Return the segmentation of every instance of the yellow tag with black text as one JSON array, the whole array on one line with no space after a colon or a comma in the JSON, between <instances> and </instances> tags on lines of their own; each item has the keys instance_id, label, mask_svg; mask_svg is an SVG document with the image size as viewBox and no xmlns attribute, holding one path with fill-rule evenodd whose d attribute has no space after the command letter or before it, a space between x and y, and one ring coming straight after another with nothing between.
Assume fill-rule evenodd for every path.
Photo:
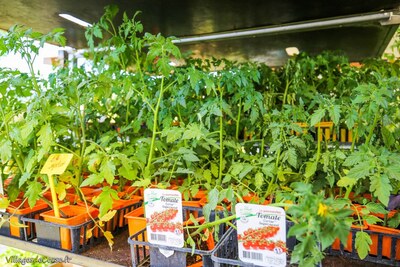
<instances>
[{"instance_id":1,"label":"yellow tag with black text","mask_svg":"<svg viewBox=\"0 0 400 267\"><path fill-rule=\"evenodd\" d=\"M73 157L73 154L53 154L51 155L50 155L43 167L41 171L41 174L52 174L59 175L64 173L71 161Z\"/></svg>"}]
</instances>

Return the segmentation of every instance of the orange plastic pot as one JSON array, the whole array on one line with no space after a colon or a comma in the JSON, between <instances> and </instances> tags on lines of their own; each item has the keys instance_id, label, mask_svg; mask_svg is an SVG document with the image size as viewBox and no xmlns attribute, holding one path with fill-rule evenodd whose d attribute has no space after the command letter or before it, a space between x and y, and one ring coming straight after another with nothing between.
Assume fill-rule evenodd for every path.
<instances>
[{"instance_id":1,"label":"orange plastic pot","mask_svg":"<svg viewBox=\"0 0 400 267\"><path fill-rule=\"evenodd\" d=\"M382 242L382 256L392 259L393 259L394 256L396 260L400 260L400 239L398 239L395 245L396 245L395 255L391 255L392 242L392 238L384 235L385 234L400 235L400 230L382 226L376 225L368 225L369 230L379 233L383 234ZM371 233L370 235L372 242L370 246L370 254L373 255L378 255L378 234L375 234Z\"/></svg>"},{"instance_id":2,"label":"orange plastic pot","mask_svg":"<svg viewBox=\"0 0 400 267\"><path fill-rule=\"evenodd\" d=\"M79 198L76 194L72 193L66 193L66 195L64 199L63 200L59 200L59 202L69 202L71 204L75 204L79 199ZM52 201L52 198L51 193L52 192L48 191L43 194L43 195L47 200Z\"/></svg>"},{"instance_id":3,"label":"orange plastic pot","mask_svg":"<svg viewBox=\"0 0 400 267\"><path fill-rule=\"evenodd\" d=\"M207 202L206 198L203 198L198 200L182 201L182 206L191 207L200 208L204 206ZM192 213L194 217L198 217L198 211L193 211L187 210L185 215L184 218L188 218L190 217L190 213Z\"/></svg>"},{"instance_id":4,"label":"orange plastic pot","mask_svg":"<svg viewBox=\"0 0 400 267\"><path fill-rule=\"evenodd\" d=\"M35 206L31 208L26 200L23 204L22 203L23 201L24 200L20 199L13 202L7 207L6 211L11 214L10 219L10 232L11 236L21 237L20 234L20 227L14 226L15 225L19 223L19 217L17 216L11 216L14 215L25 215L38 211L46 209L48 206L45 202L41 200L37 201ZM28 237L31 233L31 228L29 223L26 230ZM39 214L38 214L34 216L34 219L39 219ZM20 207L21 203L22 205L23 206Z\"/></svg>"},{"instance_id":5,"label":"orange plastic pot","mask_svg":"<svg viewBox=\"0 0 400 267\"><path fill-rule=\"evenodd\" d=\"M102 191L102 189L101 188L87 187L82 187L80 188L82 192L84 195L85 196L94 196L99 195Z\"/></svg>"},{"instance_id":6,"label":"orange plastic pot","mask_svg":"<svg viewBox=\"0 0 400 267\"><path fill-rule=\"evenodd\" d=\"M124 218L127 219L128 223L129 235L131 236L142 230L142 229L146 228L146 219L144 216L144 207L142 206L124 215ZM147 235L145 235L144 241L141 236L138 237L138 241L143 241L147 242Z\"/></svg>"},{"instance_id":7,"label":"orange plastic pot","mask_svg":"<svg viewBox=\"0 0 400 267\"><path fill-rule=\"evenodd\" d=\"M57 218L54 214L54 210L47 211L40 214L41 217L43 217L44 221L62 225L76 226L91 220L90 216L87 212L87 208L82 206L76 205L69 205L60 208L60 211L65 214L68 218ZM71 250L72 246L71 239L71 229L61 227L60 228L60 234L61 248L68 250ZM99 211L93 207L89 207L90 214L93 218L97 218ZM84 240L82 236L80 242L83 244ZM81 232L81 237L84 233L82 227Z\"/></svg>"},{"instance_id":8,"label":"orange plastic pot","mask_svg":"<svg viewBox=\"0 0 400 267\"><path fill-rule=\"evenodd\" d=\"M123 208L139 203L143 198L140 196L133 195L129 197L131 198L129 199L124 199L114 200L113 207L114 210L120 210L117 212L117 216L114 217L114 220L116 220L114 225L118 225L118 227L123 227L128 224L128 219L127 221L124 217L125 213L126 215L129 211Z\"/></svg>"},{"instance_id":9,"label":"orange plastic pot","mask_svg":"<svg viewBox=\"0 0 400 267\"><path fill-rule=\"evenodd\" d=\"M189 267L203 267L203 261L201 261L190 265L187 266Z\"/></svg>"}]
</instances>

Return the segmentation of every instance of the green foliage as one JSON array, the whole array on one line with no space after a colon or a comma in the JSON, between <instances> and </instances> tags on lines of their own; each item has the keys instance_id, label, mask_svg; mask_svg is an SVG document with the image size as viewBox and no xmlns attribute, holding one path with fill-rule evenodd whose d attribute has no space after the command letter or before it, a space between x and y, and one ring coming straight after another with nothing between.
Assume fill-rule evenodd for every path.
<instances>
[{"instance_id":1,"label":"green foliage","mask_svg":"<svg viewBox=\"0 0 400 267\"><path fill-rule=\"evenodd\" d=\"M355 247L360 258L360 259L364 259L368 254L369 252L370 246L372 243L372 241L368 233L361 231L360 231L356 233L355 243Z\"/></svg>"},{"instance_id":2,"label":"green foliage","mask_svg":"<svg viewBox=\"0 0 400 267\"><path fill-rule=\"evenodd\" d=\"M286 212L293 218L295 225L291 227L288 233L288 237L294 236L301 242L295 246L291 259L291 263L297 263L301 266L314 266L320 262L324 256L323 251L332 244L337 237L343 242L347 241L347 237L350 228L351 222L347 217L353 212L348 208L349 202L339 199L327 198L321 193L315 194L312 190L311 184L295 183L291 185L294 191L282 194L280 201L292 201L297 204L292 206Z\"/></svg>"},{"instance_id":3,"label":"green foliage","mask_svg":"<svg viewBox=\"0 0 400 267\"><path fill-rule=\"evenodd\" d=\"M383 204L387 206L390 194L400 191L400 115L399 106L400 66L398 61L386 62L378 59L365 61L360 68L353 67L342 54L327 52L312 57L304 53L289 59L285 65L273 69L261 63L239 62L213 58L204 60L181 56L179 49L173 42L174 38L147 33L139 20L140 12L136 12L132 17L122 13L122 24L114 25L119 12L117 6L108 6L98 22L87 28L86 35L89 50L85 55L91 68L68 66L61 67L46 79L39 78L32 65L41 46L48 41L63 43L62 30L57 29L48 34L40 34L20 26L13 27L8 34L0 38L0 55L18 51L30 67L29 73L0 69L0 178L14 177L5 191L12 202L22 190L32 206L47 187L47 177L42 177L39 172L50 153L66 152L74 154L74 160L66 174L58 177L58 194L64 196L66 187L103 186L101 193L94 202L100 206L100 216L106 217L119 191L126 184L142 187L155 183L164 188L170 186L176 178L183 178L178 187L186 199L191 199L201 189L208 189L208 203L203 209L207 218L218 205L234 204L245 196L254 196L253 203L262 203L268 198L277 202L292 201L296 204L287 211L296 223L289 233L301 240L292 255L292 261L306 266L315 264L323 258L322 250L329 246L337 236L345 242L351 221L347 219L349 204L333 198L336 185L346 190L345 199L353 191L357 194L368 191ZM365 257L370 239L363 233L356 237L357 248L360 256ZM378 222L370 213L382 212L381 207L370 205L361 217L368 222ZM341 130L347 128L354 135L348 150L340 140ZM320 125L329 121L333 123L328 129ZM329 131L333 134L329 138L324 134Z\"/></svg>"}]
</instances>

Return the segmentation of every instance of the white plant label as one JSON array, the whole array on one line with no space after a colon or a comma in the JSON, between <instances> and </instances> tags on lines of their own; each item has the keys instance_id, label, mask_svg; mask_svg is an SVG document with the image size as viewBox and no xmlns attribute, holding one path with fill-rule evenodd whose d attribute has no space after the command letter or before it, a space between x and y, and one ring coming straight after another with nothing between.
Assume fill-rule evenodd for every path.
<instances>
[{"instance_id":1,"label":"white plant label","mask_svg":"<svg viewBox=\"0 0 400 267\"><path fill-rule=\"evenodd\" d=\"M287 259L286 236L286 225L285 212L282 208L263 205L261 205L238 203L235 208L237 217L237 226L239 259L244 262L252 263L258 266L286 266Z\"/></svg>"},{"instance_id":2,"label":"white plant label","mask_svg":"<svg viewBox=\"0 0 400 267\"><path fill-rule=\"evenodd\" d=\"M149 242L153 244L165 245L179 248L184 246L183 224L182 201L182 197L180 192L176 190L171 190L155 189L149 188L151 189L145 189L144 193L145 211L147 235Z\"/></svg>"}]
</instances>

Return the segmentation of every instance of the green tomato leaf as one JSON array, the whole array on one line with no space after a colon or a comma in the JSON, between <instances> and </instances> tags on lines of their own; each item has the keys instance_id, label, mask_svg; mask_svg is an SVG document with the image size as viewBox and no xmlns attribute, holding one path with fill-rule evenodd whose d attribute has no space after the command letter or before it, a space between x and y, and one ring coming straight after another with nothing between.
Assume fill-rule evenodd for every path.
<instances>
[{"instance_id":1,"label":"green tomato leaf","mask_svg":"<svg viewBox=\"0 0 400 267\"><path fill-rule=\"evenodd\" d=\"M212 173L214 177L218 177L219 173L219 168L217 164L213 163L211 163L211 173Z\"/></svg>"},{"instance_id":2,"label":"green tomato leaf","mask_svg":"<svg viewBox=\"0 0 400 267\"><path fill-rule=\"evenodd\" d=\"M338 159L343 159L341 160L346 159L346 155L340 150L336 150L335 155Z\"/></svg>"},{"instance_id":3,"label":"green tomato leaf","mask_svg":"<svg viewBox=\"0 0 400 267\"><path fill-rule=\"evenodd\" d=\"M212 208L213 209L215 209L218 203L219 196L219 192L218 189L214 188L210 191L209 192L207 197L208 201L208 202Z\"/></svg>"},{"instance_id":4,"label":"green tomato leaf","mask_svg":"<svg viewBox=\"0 0 400 267\"><path fill-rule=\"evenodd\" d=\"M343 176L337 183L338 186L341 187L346 187L353 186L357 183L357 179L351 178L347 176Z\"/></svg>"},{"instance_id":5,"label":"green tomato leaf","mask_svg":"<svg viewBox=\"0 0 400 267\"><path fill-rule=\"evenodd\" d=\"M369 161L365 161L360 163L349 170L348 177L355 179L359 179L364 178L370 174L370 171L372 167Z\"/></svg>"},{"instance_id":6,"label":"green tomato leaf","mask_svg":"<svg viewBox=\"0 0 400 267\"><path fill-rule=\"evenodd\" d=\"M317 109L311 116L310 119L310 124L313 126L320 122L325 115L326 110L322 108Z\"/></svg>"},{"instance_id":7,"label":"green tomato leaf","mask_svg":"<svg viewBox=\"0 0 400 267\"><path fill-rule=\"evenodd\" d=\"M134 181L137 177L138 171L137 169L129 168L123 166L118 169L119 176L120 175L125 178L132 181L133 179Z\"/></svg>"},{"instance_id":8,"label":"green tomato leaf","mask_svg":"<svg viewBox=\"0 0 400 267\"><path fill-rule=\"evenodd\" d=\"M307 162L306 165L305 174L304 174L306 178L308 178L312 177L315 173L317 169L317 162Z\"/></svg>"},{"instance_id":9,"label":"green tomato leaf","mask_svg":"<svg viewBox=\"0 0 400 267\"><path fill-rule=\"evenodd\" d=\"M392 187L390 183L390 181L387 175L385 174L377 174L370 177L371 185L370 183L370 188L371 192L373 192L374 196L378 197L379 201L384 205L387 206L389 201L390 193L392 191Z\"/></svg>"},{"instance_id":10,"label":"green tomato leaf","mask_svg":"<svg viewBox=\"0 0 400 267\"><path fill-rule=\"evenodd\" d=\"M247 163L241 171L239 175L240 180L241 179L246 176L249 172L253 170L254 167L252 165L248 164Z\"/></svg>"},{"instance_id":11,"label":"green tomato leaf","mask_svg":"<svg viewBox=\"0 0 400 267\"><path fill-rule=\"evenodd\" d=\"M369 253L370 249L370 245L372 244L371 236L370 238L369 234L363 231L360 231L356 233L355 243L355 247L360 258L360 259L364 259Z\"/></svg>"},{"instance_id":12,"label":"green tomato leaf","mask_svg":"<svg viewBox=\"0 0 400 267\"><path fill-rule=\"evenodd\" d=\"M21 177L19 180L19 187L21 188L24 184L31 176L31 174L27 172L25 172Z\"/></svg>"},{"instance_id":13,"label":"green tomato leaf","mask_svg":"<svg viewBox=\"0 0 400 267\"><path fill-rule=\"evenodd\" d=\"M25 196L27 196L29 205L32 209L36 203L36 201L40 199L40 194L42 190L42 184L36 181L32 181L34 182L29 183L27 191L25 192Z\"/></svg>"},{"instance_id":14,"label":"green tomato leaf","mask_svg":"<svg viewBox=\"0 0 400 267\"><path fill-rule=\"evenodd\" d=\"M5 139L4 139L0 141L0 156L2 163L2 164L6 164L6 163L10 158L11 160L12 152L12 145L10 141Z\"/></svg>"},{"instance_id":15,"label":"green tomato leaf","mask_svg":"<svg viewBox=\"0 0 400 267\"><path fill-rule=\"evenodd\" d=\"M55 190L57 194L59 200L63 200L66 196L66 184L62 182L58 182L55 188Z\"/></svg>"},{"instance_id":16,"label":"green tomato leaf","mask_svg":"<svg viewBox=\"0 0 400 267\"><path fill-rule=\"evenodd\" d=\"M231 168L231 175L235 176L239 175L239 174L242 170L244 166L242 165L244 164L238 163L234 164L233 165Z\"/></svg>"},{"instance_id":17,"label":"green tomato leaf","mask_svg":"<svg viewBox=\"0 0 400 267\"><path fill-rule=\"evenodd\" d=\"M212 175L210 170L209 169L205 169L203 173L204 179L208 182L206 183L211 183Z\"/></svg>"},{"instance_id":18,"label":"green tomato leaf","mask_svg":"<svg viewBox=\"0 0 400 267\"><path fill-rule=\"evenodd\" d=\"M329 112L329 115L335 125L337 125L339 123L340 115L340 105L333 105L332 108L330 108L328 112Z\"/></svg>"},{"instance_id":19,"label":"green tomato leaf","mask_svg":"<svg viewBox=\"0 0 400 267\"><path fill-rule=\"evenodd\" d=\"M264 176L262 172L258 172L257 174L256 172L255 179L255 184L254 184L257 188L261 188L261 187L263 184L264 180Z\"/></svg>"},{"instance_id":20,"label":"green tomato leaf","mask_svg":"<svg viewBox=\"0 0 400 267\"><path fill-rule=\"evenodd\" d=\"M21 127L21 132L22 144L24 145L28 144L28 140L32 132L33 132L34 126L36 126L37 123L36 122L32 120L33 121L29 121Z\"/></svg>"},{"instance_id":21,"label":"green tomato leaf","mask_svg":"<svg viewBox=\"0 0 400 267\"><path fill-rule=\"evenodd\" d=\"M291 166L296 168L297 166L297 154L295 149L293 148L289 148L286 152L288 162Z\"/></svg>"},{"instance_id":22,"label":"green tomato leaf","mask_svg":"<svg viewBox=\"0 0 400 267\"><path fill-rule=\"evenodd\" d=\"M362 154L358 152L354 152L348 156L343 164L343 165L348 167L353 166L363 161L363 159Z\"/></svg>"},{"instance_id":23,"label":"green tomato leaf","mask_svg":"<svg viewBox=\"0 0 400 267\"><path fill-rule=\"evenodd\" d=\"M204 137L203 132L202 134L202 130L200 126L201 125L193 124L189 124L183 134L182 139L186 140L189 139L195 139L199 140Z\"/></svg>"},{"instance_id":24,"label":"green tomato leaf","mask_svg":"<svg viewBox=\"0 0 400 267\"><path fill-rule=\"evenodd\" d=\"M379 203L369 202L366 204L366 208L370 211L368 212L374 213L387 214L388 212L382 204L383 203Z\"/></svg>"},{"instance_id":25,"label":"green tomato leaf","mask_svg":"<svg viewBox=\"0 0 400 267\"><path fill-rule=\"evenodd\" d=\"M49 153L51 146L53 143L53 135L52 130L50 124L46 124L42 126L40 130L37 134L38 138L38 143L42 144L41 145L41 148L39 149L38 156L38 161L42 161L41 160L46 153Z\"/></svg>"},{"instance_id":26,"label":"green tomato leaf","mask_svg":"<svg viewBox=\"0 0 400 267\"><path fill-rule=\"evenodd\" d=\"M290 228L287 235L288 237L295 236L301 236L305 234L308 230L309 226L307 223L303 222L301 223L295 224L291 227Z\"/></svg>"},{"instance_id":27,"label":"green tomato leaf","mask_svg":"<svg viewBox=\"0 0 400 267\"><path fill-rule=\"evenodd\" d=\"M257 108L252 108L250 114L250 120L251 124L255 124L257 120L259 117L259 113Z\"/></svg>"},{"instance_id":28,"label":"green tomato leaf","mask_svg":"<svg viewBox=\"0 0 400 267\"><path fill-rule=\"evenodd\" d=\"M210 191L209 192L207 197L208 201L208 202L203 208L204 218L205 216L206 221L209 221L211 211L215 210L216 207L218 203L219 195L219 191L215 188L214 188Z\"/></svg>"},{"instance_id":29,"label":"green tomato leaf","mask_svg":"<svg viewBox=\"0 0 400 267\"><path fill-rule=\"evenodd\" d=\"M176 129L176 127L174 128L170 128L167 133L167 141L168 143L172 143L181 138L182 134L181 131Z\"/></svg>"},{"instance_id":30,"label":"green tomato leaf","mask_svg":"<svg viewBox=\"0 0 400 267\"><path fill-rule=\"evenodd\" d=\"M387 175L392 179L399 181L400 181L400 165L394 164L387 166L386 169Z\"/></svg>"},{"instance_id":31,"label":"green tomato leaf","mask_svg":"<svg viewBox=\"0 0 400 267\"><path fill-rule=\"evenodd\" d=\"M7 198L4 197L0 197L0 209L5 209L9 206L10 202Z\"/></svg>"},{"instance_id":32,"label":"green tomato leaf","mask_svg":"<svg viewBox=\"0 0 400 267\"><path fill-rule=\"evenodd\" d=\"M393 135L387 128L388 127L382 127L381 130L382 137L386 147L391 147L395 142L396 141Z\"/></svg>"},{"instance_id":33,"label":"green tomato leaf","mask_svg":"<svg viewBox=\"0 0 400 267\"><path fill-rule=\"evenodd\" d=\"M109 159L106 157L105 157L102 162L100 169L100 173L105 179L109 185L113 185L113 182L115 178L115 172L116 168L114 162Z\"/></svg>"},{"instance_id":34,"label":"green tomato leaf","mask_svg":"<svg viewBox=\"0 0 400 267\"><path fill-rule=\"evenodd\" d=\"M289 140L292 145L297 148L305 149L306 147L306 143L305 145L304 141L297 137L293 137L295 138L290 138Z\"/></svg>"},{"instance_id":35,"label":"green tomato leaf","mask_svg":"<svg viewBox=\"0 0 400 267\"><path fill-rule=\"evenodd\" d=\"M201 160L194 154L192 153L188 153L183 155L183 159L190 162L196 162Z\"/></svg>"},{"instance_id":36,"label":"green tomato leaf","mask_svg":"<svg viewBox=\"0 0 400 267\"><path fill-rule=\"evenodd\" d=\"M108 187L104 187L102 191L98 196L94 198L94 203L95 205L99 205L99 217L103 217L112 207L113 201L113 199L118 199L118 196L117 191Z\"/></svg>"},{"instance_id":37,"label":"green tomato leaf","mask_svg":"<svg viewBox=\"0 0 400 267\"><path fill-rule=\"evenodd\" d=\"M104 178L101 174L96 173L92 173L82 182L80 186L82 187L89 186L93 186L103 182Z\"/></svg>"}]
</instances>

